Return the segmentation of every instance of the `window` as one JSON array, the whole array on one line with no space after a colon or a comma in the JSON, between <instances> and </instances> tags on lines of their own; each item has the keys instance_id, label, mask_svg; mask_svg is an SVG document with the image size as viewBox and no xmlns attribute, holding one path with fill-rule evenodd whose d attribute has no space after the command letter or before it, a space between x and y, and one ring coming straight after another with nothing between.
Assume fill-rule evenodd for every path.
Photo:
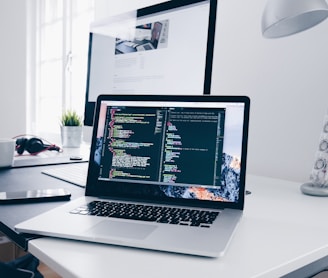
<instances>
[{"instance_id":1,"label":"window","mask_svg":"<svg viewBox=\"0 0 328 278\"><path fill-rule=\"evenodd\" d=\"M67 109L75 109L79 114L83 115L84 107L89 32L89 26L94 18L94 0L38 0L34 2L36 14L34 25L32 37L35 37L35 45L32 55L35 62L35 67L31 67L31 74L33 87L31 93L33 100L32 106L35 110L31 112L31 118L32 124L30 128L33 133L38 132L52 133L59 129L59 120L63 111Z\"/></svg>"}]
</instances>

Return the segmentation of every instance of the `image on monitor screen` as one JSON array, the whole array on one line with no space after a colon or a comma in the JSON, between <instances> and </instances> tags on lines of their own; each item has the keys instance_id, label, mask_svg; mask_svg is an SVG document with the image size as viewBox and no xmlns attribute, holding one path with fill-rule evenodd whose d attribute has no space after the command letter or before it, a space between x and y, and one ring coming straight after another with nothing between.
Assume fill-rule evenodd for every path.
<instances>
[{"instance_id":1,"label":"image on monitor screen","mask_svg":"<svg viewBox=\"0 0 328 278\"><path fill-rule=\"evenodd\" d=\"M101 94L132 94L189 95L210 94L216 16L217 10L217 0L191 0L177 1L173 0L140 9L121 15L117 15L92 25L90 30L84 123L87 126L92 126L96 99Z\"/></svg>"}]
</instances>

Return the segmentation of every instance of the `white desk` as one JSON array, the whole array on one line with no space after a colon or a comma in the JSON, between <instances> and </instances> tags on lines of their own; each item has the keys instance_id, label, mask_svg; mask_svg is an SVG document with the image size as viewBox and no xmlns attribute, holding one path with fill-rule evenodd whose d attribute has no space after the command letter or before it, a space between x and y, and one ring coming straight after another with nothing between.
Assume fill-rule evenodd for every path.
<instances>
[{"instance_id":1,"label":"white desk","mask_svg":"<svg viewBox=\"0 0 328 278\"><path fill-rule=\"evenodd\" d=\"M61 164L70 163L75 162L69 159L74 156L76 157L80 157L82 161L88 161L90 152L90 145L83 142L79 148L63 148L61 152L53 151L48 151L42 152L37 155L31 155L26 151L21 155L15 155L14 160L13 167L20 167L44 165Z\"/></svg>"},{"instance_id":2,"label":"white desk","mask_svg":"<svg viewBox=\"0 0 328 278\"><path fill-rule=\"evenodd\" d=\"M29 251L48 265L59 274L65 277L136 277L144 278L149 277L163 278L184 277L192 278L207 277L280 277L328 256L328 198L306 196L301 194L298 183L253 176L249 176L247 180L247 189L252 191L252 195L247 195L244 215L225 256L217 259L212 259L121 247L49 238L36 239L29 242ZM298 274L297 278L304 275Z\"/></svg>"}]
</instances>

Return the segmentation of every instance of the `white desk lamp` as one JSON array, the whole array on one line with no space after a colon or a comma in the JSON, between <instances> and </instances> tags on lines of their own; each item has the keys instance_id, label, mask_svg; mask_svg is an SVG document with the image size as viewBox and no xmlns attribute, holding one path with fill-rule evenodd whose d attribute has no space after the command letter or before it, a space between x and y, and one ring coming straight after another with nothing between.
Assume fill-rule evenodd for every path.
<instances>
[{"instance_id":1,"label":"white desk lamp","mask_svg":"<svg viewBox=\"0 0 328 278\"><path fill-rule=\"evenodd\" d=\"M308 29L320 23L328 17L328 5L326 0L268 0L265 7L262 19L262 33L265 38L277 38L291 35ZM310 181L301 185L301 191L305 194L319 196L328 196L328 113L325 118L324 125L318 150L312 172L310 177Z\"/></svg>"},{"instance_id":2,"label":"white desk lamp","mask_svg":"<svg viewBox=\"0 0 328 278\"><path fill-rule=\"evenodd\" d=\"M262 18L262 33L265 38L277 38L291 35L303 31L312 27L325 20L328 16L328 6L326 0L268 0Z\"/></svg>"}]
</instances>

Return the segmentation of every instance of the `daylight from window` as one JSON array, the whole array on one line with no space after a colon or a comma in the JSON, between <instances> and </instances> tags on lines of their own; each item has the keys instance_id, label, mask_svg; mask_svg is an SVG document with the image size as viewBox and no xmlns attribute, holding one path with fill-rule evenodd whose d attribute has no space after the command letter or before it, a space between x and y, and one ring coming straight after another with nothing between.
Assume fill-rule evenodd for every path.
<instances>
[{"instance_id":1,"label":"daylight from window","mask_svg":"<svg viewBox=\"0 0 328 278\"><path fill-rule=\"evenodd\" d=\"M38 0L36 7L35 38L35 56L36 66L31 75L35 78L35 97L35 114L33 118L34 122L32 128L35 133L39 131L53 133L59 132L59 118L63 111L67 109L73 109L83 116L87 69L88 39L89 41L89 27L94 18L94 0Z\"/></svg>"}]
</instances>

